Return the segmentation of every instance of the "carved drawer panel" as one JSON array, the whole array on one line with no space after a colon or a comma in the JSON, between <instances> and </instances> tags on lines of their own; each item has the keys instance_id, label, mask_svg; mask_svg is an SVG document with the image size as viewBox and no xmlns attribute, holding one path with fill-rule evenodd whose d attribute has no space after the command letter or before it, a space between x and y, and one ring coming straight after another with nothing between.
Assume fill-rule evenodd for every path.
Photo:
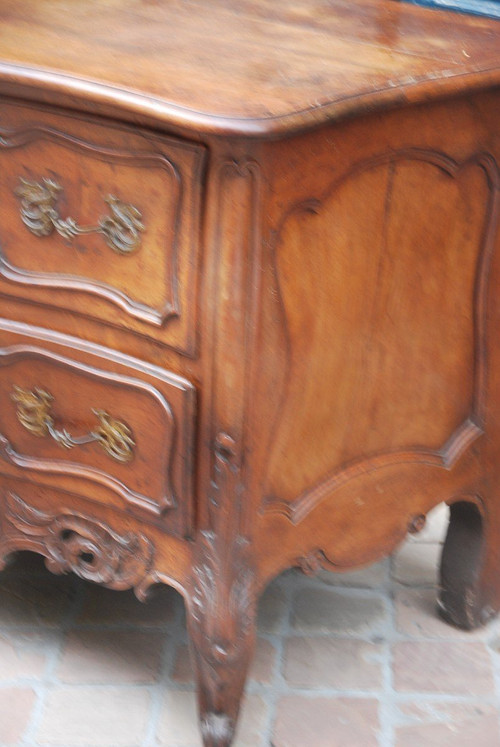
<instances>
[{"instance_id":1,"label":"carved drawer panel","mask_svg":"<svg viewBox=\"0 0 500 747\"><path fill-rule=\"evenodd\" d=\"M198 258L199 186L204 154L203 147L145 132L112 127L3 104L0 119L0 201L0 293L71 313L72 328L65 326L65 317L57 317L58 330L69 333L82 317L153 339L192 356L196 350L194 336Z\"/></svg>"},{"instance_id":2,"label":"carved drawer panel","mask_svg":"<svg viewBox=\"0 0 500 747\"><path fill-rule=\"evenodd\" d=\"M124 356L83 343L74 348L54 343L56 335L48 333L43 340L6 332L8 328L20 331L23 326L5 322L0 327L0 448L0 469L15 475L20 472L37 482L67 489L111 506L128 509L161 522L167 529L184 534L189 533L192 499L191 461L195 412L195 389L189 382L173 374Z\"/></svg>"}]
</instances>

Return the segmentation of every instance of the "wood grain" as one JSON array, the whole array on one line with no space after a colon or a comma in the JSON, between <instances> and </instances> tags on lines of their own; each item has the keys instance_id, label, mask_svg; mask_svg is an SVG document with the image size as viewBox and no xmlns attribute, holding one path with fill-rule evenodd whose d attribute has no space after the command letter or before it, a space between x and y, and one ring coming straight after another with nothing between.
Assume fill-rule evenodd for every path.
<instances>
[{"instance_id":1,"label":"wood grain","mask_svg":"<svg viewBox=\"0 0 500 747\"><path fill-rule=\"evenodd\" d=\"M2 0L0 7L0 90L61 105L120 115L135 122L139 117L193 130L256 135L285 132L403 101L422 101L500 83L497 52L500 38L500 24L496 21L426 10L390 0L358 0L355 4L346 0L298 0L294 3L265 0L217 0L208 4L199 0L158 2L147 0L64 0Z\"/></svg>"},{"instance_id":2,"label":"wood grain","mask_svg":"<svg viewBox=\"0 0 500 747\"><path fill-rule=\"evenodd\" d=\"M339 572L387 555L443 500L452 505L450 529L443 554L440 603L443 617L464 628L483 624L500 609L500 342L500 23L433 11L387 0L212 0L43 0L0 1L0 560L23 547L42 553L54 572L72 572L115 588L134 588L141 598L153 583L171 584L183 594L196 667L204 747L230 747L255 638L257 596L276 574L295 565L310 574L322 567ZM135 250L125 256L113 251L100 233L35 236L23 219L17 188L21 177L35 183L47 177L61 185L56 207L60 219L95 225L105 209L107 193L138 209L145 229ZM28 431L12 398L13 387L50 392L53 428L78 436L93 430L93 409L103 409L131 430L133 459L117 462L95 441L64 450L59 439Z\"/></svg>"}]
</instances>

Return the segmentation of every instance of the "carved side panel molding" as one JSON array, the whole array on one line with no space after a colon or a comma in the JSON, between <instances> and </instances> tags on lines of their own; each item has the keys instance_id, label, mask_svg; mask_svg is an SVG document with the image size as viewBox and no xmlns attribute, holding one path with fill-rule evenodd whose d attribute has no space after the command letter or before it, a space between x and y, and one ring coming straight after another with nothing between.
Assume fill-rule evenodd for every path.
<instances>
[{"instance_id":1,"label":"carved side panel molding","mask_svg":"<svg viewBox=\"0 0 500 747\"><path fill-rule=\"evenodd\" d=\"M83 579L99 583L110 588L120 590L133 588L139 599L144 600L147 590L156 580L153 567L154 549L152 542L141 534L132 533L118 534L104 524L81 514L65 513L55 514L40 510L29 505L11 491L2 498L2 531L0 537L0 568L4 565L8 556L17 550L29 550L45 555L47 568L52 572L58 574L73 572Z\"/></svg>"},{"instance_id":2,"label":"carved side panel molding","mask_svg":"<svg viewBox=\"0 0 500 747\"><path fill-rule=\"evenodd\" d=\"M331 184L322 196L293 205L283 217L275 238L276 273L288 343L287 380L283 390L279 411L270 434L270 476L261 511L281 514L294 524L299 524L320 504L349 481L394 465L423 464L450 470L483 431L487 395L486 386L486 313L489 271L499 220L500 171L494 158L490 154L480 153L461 163L440 152L424 149L409 149L381 154L355 165ZM388 243L387 232L391 231L393 246L397 244L395 237L397 230L404 231L404 225L389 225L391 199L396 200L395 174L400 166L403 174L410 175L410 189L418 189L418 177L435 190L437 195L446 194L451 185L459 184L463 190L456 199L458 207L464 195L469 194L468 206L475 221L467 238L452 236L449 242L455 242L463 253L463 261L468 263L463 272L471 275L470 287L464 282L455 289L455 314L459 314L461 342L456 342L452 354L470 379L470 393L466 394L456 382L460 378L447 359L434 354L436 342L427 368L416 366L425 372L434 366L438 375L452 387L451 395L440 382L441 390L436 387L435 381L411 378L413 389L406 387L401 374L404 370L404 357L399 364L401 370L389 367L386 346L393 355L398 352L389 346L403 338L406 317L398 317L401 306L386 307L395 298L399 301L395 288L401 277L390 280L395 265L400 259L395 249L387 260L388 248L386 243L372 269L364 270L367 284L378 285L381 279L388 278L378 298L371 287L365 287L367 308L378 314L380 328L370 326L370 318L360 310L365 297L354 283L346 292L358 293L350 299L357 311L346 310L338 303L331 313L331 334L344 341L345 355L355 351L345 365L353 378L349 386L341 380L344 395L338 394L338 401L343 403L345 395L352 396L355 378L373 359L375 348L379 367L376 371L386 398L383 402L380 390L364 395L371 384L359 387L359 402L354 401L350 410L340 407L339 424L346 429L346 436L337 443L330 429L316 448L322 450L323 478L302 488L298 496L293 498L282 489L279 475L300 461L300 438L292 439L289 434L293 433L292 422L298 413L307 423L307 413L300 411L300 376L307 376L306 365L309 341L301 343L306 338L300 321L304 313L304 326L315 310L308 307L305 312L298 306L297 289L286 276L287 260L293 262L302 256L304 265L309 261L300 251L304 244L304 237L294 245L294 232L285 247L295 253L290 260L280 246L290 221L295 221L294 226L303 218L314 232L314 220L327 220L329 201L338 199L341 206L348 196L363 200L363 190L356 191L357 180L372 174L378 177L377 188L381 194L386 188L385 218L374 225ZM439 283L446 278L446 267L454 256L444 245L442 265L434 265L440 250L432 244L434 254L428 253L425 244L415 245L410 238L404 247L409 259L418 258L420 275L412 281L423 285L421 305L428 309L425 321L430 319L440 293L432 283ZM429 406L426 422L434 434L429 439L424 427L405 429L410 435L401 437L399 444L387 435L388 423L420 406L418 395L420 382L430 402L444 402L438 421ZM326 257L336 257L340 251L339 259L345 264L336 269L339 277L348 272L349 255L345 244L337 250L335 232L333 228L329 246L322 249L322 261L327 263ZM371 261L366 244L358 246L355 239L348 246L352 262ZM368 431L382 434L380 441L388 441L391 446L379 448L375 438L370 441L361 429L364 422ZM325 352L325 362L340 376L344 375L339 361ZM369 442L371 447L362 446L360 450L349 446L351 431L345 424L355 421L353 444ZM401 265L400 276L410 285L411 260ZM321 403L321 394L319 390L315 398L308 391L309 401ZM310 359L315 362L322 354L315 347ZM328 406L334 414L337 410L331 394ZM360 241L370 235L364 222ZM396 389L399 400L385 404ZM451 341L443 331L442 346L449 346ZM449 306L446 319L451 326L453 309ZM474 192L480 188L485 196L486 204ZM383 335L387 332L389 341L374 338L374 334ZM311 374L312 381L321 380L320 371ZM426 236L415 222L415 235ZM329 458L327 446L330 440L335 444ZM425 205L432 198L420 192ZM388 370L390 385L385 384L383 376ZM316 336L324 342L325 334L323 329ZM439 268L440 276L431 274L434 266ZM337 392L335 380L328 391ZM335 466L335 451L342 456ZM443 328L443 314L436 318ZM428 283L422 280L428 267ZM304 426L302 430L311 432L311 425ZM439 439L440 445L427 445ZM465 412L466 416L460 423L460 414ZM302 433L299 420L296 432ZM329 370L325 368L322 375L327 377ZM411 357L406 363L407 367L414 361ZM383 418L384 406L389 414ZM305 272L313 273L308 264ZM367 384L360 373L359 381ZM420 333L426 327L420 322ZM307 244L309 255L313 245ZM420 347L429 355L423 343ZM334 285L335 293L342 293ZM331 430L336 425L332 418ZM302 282L311 282L307 276ZM304 346L296 351L297 344ZM424 420L421 409L420 422ZM357 271L363 271L357 263ZM448 425L455 419L456 425Z\"/></svg>"}]
</instances>

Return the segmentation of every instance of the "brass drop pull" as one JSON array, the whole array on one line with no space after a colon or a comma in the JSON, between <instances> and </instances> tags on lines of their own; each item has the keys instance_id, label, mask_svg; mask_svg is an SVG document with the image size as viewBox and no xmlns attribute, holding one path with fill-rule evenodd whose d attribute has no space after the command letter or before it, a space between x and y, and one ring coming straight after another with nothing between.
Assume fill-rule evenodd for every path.
<instances>
[{"instance_id":1,"label":"brass drop pull","mask_svg":"<svg viewBox=\"0 0 500 747\"><path fill-rule=\"evenodd\" d=\"M14 385L14 392L11 396L13 401L17 403L17 415L20 422L25 428L35 435L40 437L51 436L61 447L69 448L93 442L97 442L112 458L120 462L127 462L132 459L134 443L131 431L125 424L113 418L104 411L96 409L91 410L99 422L98 426L90 433L75 437L70 434L64 429L60 430L55 427L54 420L50 413L53 396L37 387L32 392Z\"/></svg>"},{"instance_id":2,"label":"brass drop pull","mask_svg":"<svg viewBox=\"0 0 500 747\"><path fill-rule=\"evenodd\" d=\"M104 200L109 205L112 215L101 217L96 226L79 226L73 218L62 219L56 209L58 194L62 191L62 187L51 179L43 178L41 182L32 182L21 178L19 187L15 191L21 202L21 218L25 226L35 235L40 237L49 235L55 230L63 237L69 240L78 235L92 233L98 233L103 235L109 247L119 254L129 254L139 247L141 240L141 232L145 230L139 210L131 204L125 203L110 194Z\"/></svg>"}]
</instances>

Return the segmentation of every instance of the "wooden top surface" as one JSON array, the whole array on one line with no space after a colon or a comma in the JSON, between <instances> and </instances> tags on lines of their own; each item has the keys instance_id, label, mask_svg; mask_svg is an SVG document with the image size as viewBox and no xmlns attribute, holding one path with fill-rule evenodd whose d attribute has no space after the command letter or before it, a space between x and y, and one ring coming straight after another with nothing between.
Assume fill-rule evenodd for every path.
<instances>
[{"instance_id":1,"label":"wooden top surface","mask_svg":"<svg viewBox=\"0 0 500 747\"><path fill-rule=\"evenodd\" d=\"M75 108L113 112L118 108L123 117L158 119L171 126L202 131L259 135L292 131L349 114L406 101L420 101L500 83L500 21L448 12L430 10L391 0L0 0L0 92L21 95Z\"/></svg>"}]
</instances>

